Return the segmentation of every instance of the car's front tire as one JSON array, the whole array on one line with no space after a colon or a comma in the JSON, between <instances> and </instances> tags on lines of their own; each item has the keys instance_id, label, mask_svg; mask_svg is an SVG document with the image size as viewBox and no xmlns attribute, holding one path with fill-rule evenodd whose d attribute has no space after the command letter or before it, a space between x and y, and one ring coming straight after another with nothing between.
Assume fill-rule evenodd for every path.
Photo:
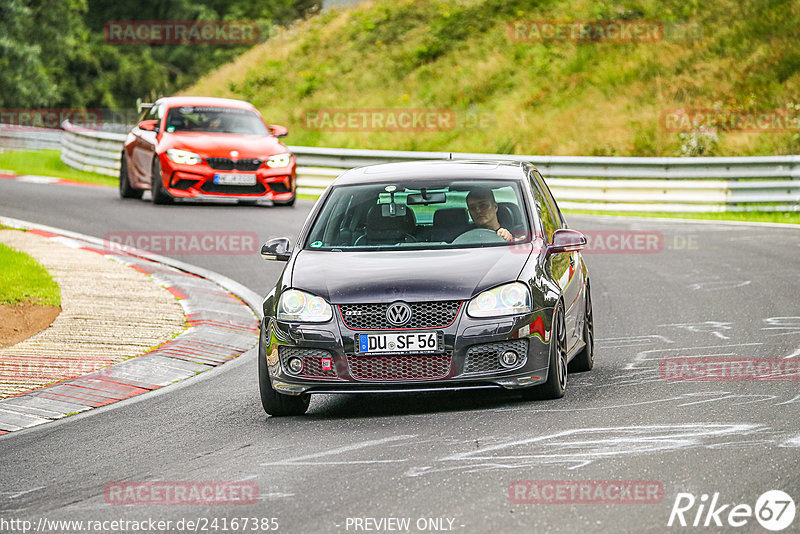
<instances>
[{"instance_id":1,"label":"car's front tire","mask_svg":"<svg viewBox=\"0 0 800 534\"><path fill-rule=\"evenodd\" d=\"M130 183L127 166L127 159L124 151L123 151L120 162L119 185L119 190L120 198L125 199L140 199L143 195L143 190L132 187Z\"/></svg>"},{"instance_id":2,"label":"car's front tire","mask_svg":"<svg viewBox=\"0 0 800 534\"><path fill-rule=\"evenodd\" d=\"M593 368L594 362L593 356L594 354L594 344L593 315L590 288L587 283L586 291L583 339L585 343L584 347L573 359L569 364L569 372L584 372L589 371Z\"/></svg>"},{"instance_id":3,"label":"car's front tire","mask_svg":"<svg viewBox=\"0 0 800 534\"><path fill-rule=\"evenodd\" d=\"M550 345L550 353L547 380L544 384L523 390L523 398L527 400L552 399L562 398L566 392L568 370L567 357L566 326L565 328L563 304L559 302L554 311Z\"/></svg>"},{"instance_id":4,"label":"car's front tire","mask_svg":"<svg viewBox=\"0 0 800 534\"><path fill-rule=\"evenodd\" d=\"M163 188L161 169L159 159L154 157L151 169L151 200L153 204L162 205L172 203L173 199Z\"/></svg>"},{"instance_id":5,"label":"car's front tire","mask_svg":"<svg viewBox=\"0 0 800 534\"><path fill-rule=\"evenodd\" d=\"M259 384L261 400L263 408L267 414L275 417L284 416L297 416L305 414L309 406L310 398L308 394L297 396L283 395L274 390L272 386L267 365L266 354L264 326L262 325L259 342L258 359L258 364Z\"/></svg>"}]
</instances>

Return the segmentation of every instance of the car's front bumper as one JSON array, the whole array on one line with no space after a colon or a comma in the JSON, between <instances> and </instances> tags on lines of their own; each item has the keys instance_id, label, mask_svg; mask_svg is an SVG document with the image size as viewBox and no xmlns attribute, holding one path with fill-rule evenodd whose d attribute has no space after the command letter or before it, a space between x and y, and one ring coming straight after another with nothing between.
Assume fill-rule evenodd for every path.
<instances>
[{"instance_id":1,"label":"car's front bumper","mask_svg":"<svg viewBox=\"0 0 800 534\"><path fill-rule=\"evenodd\" d=\"M334 319L324 324L307 324L287 323L268 316L264 322L265 356L273 388L283 394L406 392L496 388L515 389L529 387L547 381L550 348L549 344L553 309L541 309L526 315L493 319L474 319L464 312L465 302L453 323L447 327L429 329L442 333L445 354L431 355L422 354L374 356L358 354L354 339L358 333L396 331L348 328L341 313L334 313ZM504 368L495 358L510 348L519 353L520 361L512 368ZM299 357L304 361L302 373L294 374L287 370L287 359L292 356ZM330 370L320 371L321 358L330 359Z\"/></svg>"},{"instance_id":2,"label":"car's front bumper","mask_svg":"<svg viewBox=\"0 0 800 534\"><path fill-rule=\"evenodd\" d=\"M165 190L175 199L211 200L219 199L252 200L289 201L294 197L296 189L296 165L293 158L291 165L283 168L269 168L262 166L254 172L215 170L206 164L188 165L177 164L164 157L162 161L162 182ZM253 174L256 179L255 185L222 185L214 183L214 175L227 173Z\"/></svg>"}]
</instances>

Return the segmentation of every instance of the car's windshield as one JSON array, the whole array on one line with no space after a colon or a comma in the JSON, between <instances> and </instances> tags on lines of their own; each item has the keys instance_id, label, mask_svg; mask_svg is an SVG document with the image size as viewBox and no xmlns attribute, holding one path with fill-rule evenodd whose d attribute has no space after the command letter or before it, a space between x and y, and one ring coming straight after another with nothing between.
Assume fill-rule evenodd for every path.
<instances>
[{"instance_id":1,"label":"car's windshield","mask_svg":"<svg viewBox=\"0 0 800 534\"><path fill-rule=\"evenodd\" d=\"M167 117L166 132L181 132L181 131L226 133L260 135L269 135L269 131L257 114L249 110L223 107L193 106L183 106L170 109Z\"/></svg>"},{"instance_id":2,"label":"car's windshield","mask_svg":"<svg viewBox=\"0 0 800 534\"><path fill-rule=\"evenodd\" d=\"M340 186L332 190L309 233L305 248L316 250L360 250L431 249L488 246L505 246L525 242L530 234L526 212L518 184L511 181L471 180L415 181L409 183L397 182L377 184Z\"/></svg>"}]
</instances>

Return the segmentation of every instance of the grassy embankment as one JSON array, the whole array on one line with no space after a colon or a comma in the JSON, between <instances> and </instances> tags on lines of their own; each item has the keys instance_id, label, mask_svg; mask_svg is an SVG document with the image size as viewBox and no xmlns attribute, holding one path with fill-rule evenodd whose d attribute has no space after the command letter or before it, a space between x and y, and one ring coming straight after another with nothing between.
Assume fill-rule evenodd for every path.
<instances>
[{"instance_id":1,"label":"grassy embankment","mask_svg":"<svg viewBox=\"0 0 800 534\"><path fill-rule=\"evenodd\" d=\"M800 132L741 132L719 127L713 133L667 131L662 121L667 111L682 109L752 110L800 110L800 57L796 45L796 29L800 24L800 3L755 0L602 2L598 0L550 1L469 0L459 1L399 0L368 3L353 9L325 13L304 22L200 80L183 94L230 97L251 100L271 122L289 126L291 144L329 147L532 154L620 156L740 156L800 154ZM663 22L663 41L646 43L517 42L509 38L509 25L516 20L645 19ZM456 128L432 132L367 131L326 132L309 124L312 114L325 109L383 109L388 108L445 109L455 113ZM800 223L800 214L753 213L639 213L635 215Z\"/></svg>"},{"instance_id":2,"label":"grassy embankment","mask_svg":"<svg viewBox=\"0 0 800 534\"><path fill-rule=\"evenodd\" d=\"M118 178L85 171L81 171L68 166L60 160L60 150L42 150L40 151L12 151L0 153L0 170L9 171L22 175L32 175L47 176L83 182L114 186L118 184Z\"/></svg>"},{"instance_id":3,"label":"grassy embankment","mask_svg":"<svg viewBox=\"0 0 800 534\"><path fill-rule=\"evenodd\" d=\"M60 306L60 291L59 287L44 267L31 257L0 242L0 305L12 305L24 303L46 306Z\"/></svg>"},{"instance_id":4,"label":"grassy embankment","mask_svg":"<svg viewBox=\"0 0 800 534\"><path fill-rule=\"evenodd\" d=\"M800 20L800 3L788 1L740 0L691 1L681 0L650 0L615 2L596 0L461 0L386 0L312 17L201 79L183 94L231 97L252 101L270 122L288 126L292 145L385 149L528 154L629 156L730 156L800 154L799 131L745 133L719 127L716 134L667 132L660 121L666 111L681 109L755 110L800 109L800 57L796 38ZM662 41L633 43L519 42L509 38L509 26L514 20L640 19L659 21L665 26ZM306 114L327 109L409 108L453 110L456 128L430 132L366 131L330 132L309 127Z\"/></svg>"}]
</instances>

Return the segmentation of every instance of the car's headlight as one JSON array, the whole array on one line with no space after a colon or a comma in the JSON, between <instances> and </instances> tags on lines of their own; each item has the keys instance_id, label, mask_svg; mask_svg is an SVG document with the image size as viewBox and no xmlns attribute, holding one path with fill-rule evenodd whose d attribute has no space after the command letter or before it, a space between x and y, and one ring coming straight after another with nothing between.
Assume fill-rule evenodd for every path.
<instances>
[{"instance_id":1,"label":"car's headlight","mask_svg":"<svg viewBox=\"0 0 800 534\"><path fill-rule=\"evenodd\" d=\"M326 322L332 319L332 310L331 305L322 298L305 292L294 289L289 289L281 294L278 305L277 319L284 321L313 322Z\"/></svg>"},{"instance_id":2,"label":"car's headlight","mask_svg":"<svg viewBox=\"0 0 800 534\"><path fill-rule=\"evenodd\" d=\"M531 312L531 300L530 293L526 285L521 282L513 282L482 292L470 301L467 308L467 313L474 317L495 317Z\"/></svg>"},{"instance_id":3,"label":"car's headlight","mask_svg":"<svg viewBox=\"0 0 800 534\"><path fill-rule=\"evenodd\" d=\"M177 149L168 149L166 153L168 158L172 161L178 164L194 165L202 162L202 158L198 155L189 151Z\"/></svg>"},{"instance_id":4,"label":"car's headlight","mask_svg":"<svg viewBox=\"0 0 800 534\"><path fill-rule=\"evenodd\" d=\"M269 157L266 162L266 165L271 168L277 168L289 166L291 162L291 153L283 153L285 154L280 154Z\"/></svg>"}]
</instances>

